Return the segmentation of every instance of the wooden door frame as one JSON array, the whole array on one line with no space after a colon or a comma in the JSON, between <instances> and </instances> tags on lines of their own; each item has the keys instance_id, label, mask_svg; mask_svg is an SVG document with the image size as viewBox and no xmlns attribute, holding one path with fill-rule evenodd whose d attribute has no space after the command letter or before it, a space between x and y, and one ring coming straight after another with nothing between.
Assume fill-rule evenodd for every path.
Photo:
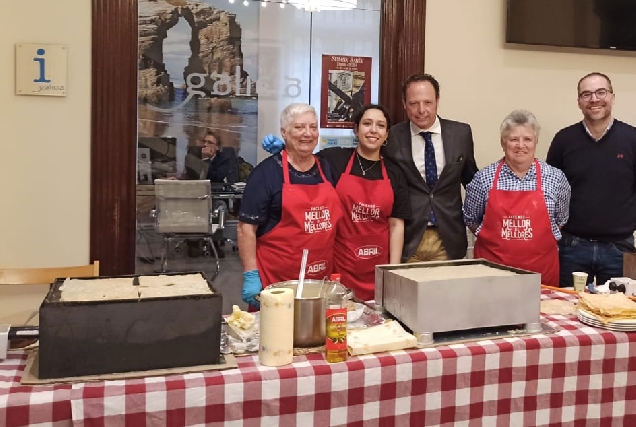
<instances>
[{"instance_id":1,"label":"wooden door frame","mask_svg":"<svg viewBox=\"0 0 636 427\"><path fill-rule=\"evenodd\" d=\"M124 0L114 1L92 0L92 59L90 228L90 260L100 260L101 275L133 274L135 270L136 206L137 84L138 0ZM383 0L381 16L380 89L379 101L391 111L395 122L404 120L401 98L401 85L409 74L424 70L424 32L426 0Z\"/></svg>"}]
</instances>

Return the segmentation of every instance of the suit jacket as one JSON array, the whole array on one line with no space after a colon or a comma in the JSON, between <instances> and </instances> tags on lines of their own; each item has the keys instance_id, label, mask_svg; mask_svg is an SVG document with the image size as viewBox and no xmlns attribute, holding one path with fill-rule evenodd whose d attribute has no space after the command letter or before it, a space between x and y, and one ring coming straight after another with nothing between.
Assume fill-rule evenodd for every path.
<instances>
[{"instance_id":1,"label":"suit jacket","mask_svg":"<svg viewBox=\"0 0 636 427\"><path fill-rule=\"evenodd\" d=\"M392 126L390 130L387 144L382 150L382 154L400 165L404 172L408 184L413 214L411 219L405 222L404 244L402 257L404 262L414 255L423 236L428 223L431 209L435 212L439 233L449 259L460 259L465 257L467 248L467 235L462 213L461 185L467 185L478 170L474 157L474 146L471 127L467 124L440 118L445 163L433 193L416 167L412 154L410 122L406 121Z\"/></svg>"}]
</instances>

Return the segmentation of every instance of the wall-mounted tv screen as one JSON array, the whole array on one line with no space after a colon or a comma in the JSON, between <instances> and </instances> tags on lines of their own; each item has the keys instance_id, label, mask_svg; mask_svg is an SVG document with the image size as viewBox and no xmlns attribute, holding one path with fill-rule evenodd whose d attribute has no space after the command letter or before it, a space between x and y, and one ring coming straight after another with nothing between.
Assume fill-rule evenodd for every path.
<instances>
[{"instance_id":1,"label":"wall-mounted tv screen","mask_svg":"<svg viewBox=\"0 0 636 427\"><path fill-rule=\"evenodd\" d=\"M636 0L507 0L506 42L510 43L605 49L636 50Z\"/></svg>"}]
</instances>

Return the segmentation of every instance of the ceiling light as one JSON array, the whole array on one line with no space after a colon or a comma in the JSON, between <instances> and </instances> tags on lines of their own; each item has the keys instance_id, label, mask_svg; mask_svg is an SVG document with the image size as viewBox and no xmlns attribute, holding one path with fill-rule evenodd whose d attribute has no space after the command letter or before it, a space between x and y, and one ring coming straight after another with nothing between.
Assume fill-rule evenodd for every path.
<instances>
[{"instance_id":1,"label":"ceiling light","mask_svg":"<svg viewBox=\"0 0 636 427\"><path fill-rule=\"evenodd\" d=\"M348 10L353 9L357 7L357 0L289 0L289 3L295 6L300 9L304 9L309 12L329 10Z\"/></svg>"}]
</instances>

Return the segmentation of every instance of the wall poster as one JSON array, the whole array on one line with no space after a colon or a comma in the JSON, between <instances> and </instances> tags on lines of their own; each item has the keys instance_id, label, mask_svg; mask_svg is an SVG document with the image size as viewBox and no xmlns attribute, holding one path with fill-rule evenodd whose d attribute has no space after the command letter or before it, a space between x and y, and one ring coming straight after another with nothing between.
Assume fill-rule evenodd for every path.
<instances>
[{"instance_id":1,"label":"wall poster","mask_svg":"<svg viewBox=\"0 0 636 427\"><path fill-rule=\"evenodd\" d=\"M351 56L328 54L323 54L322 59L321 90L321 105L320 128L353 128L352 116L354 111L363 105L371 102L371 57Z\"/></svg>"},{"instance_id":2,"label":"wall poster","mask_svg":"<svg viewBox=\"0 0 636 427\"><path fill-rule=\"evenodd\" d=\"M241 3L232 4L226 0L138 0L139 35L138 40L138 149L148 149L147 160L151 166L151 176L144 179L150 183L157 178L189 176L192 169L197 177L202 162L200 146L207 130L215 132L222 146L220 152L237 159L239 166L238 180L244 181L257 160L258 101L257 81L259 74L258 56L260 7L246 7Z\"/></svg>"}]
</instances>

